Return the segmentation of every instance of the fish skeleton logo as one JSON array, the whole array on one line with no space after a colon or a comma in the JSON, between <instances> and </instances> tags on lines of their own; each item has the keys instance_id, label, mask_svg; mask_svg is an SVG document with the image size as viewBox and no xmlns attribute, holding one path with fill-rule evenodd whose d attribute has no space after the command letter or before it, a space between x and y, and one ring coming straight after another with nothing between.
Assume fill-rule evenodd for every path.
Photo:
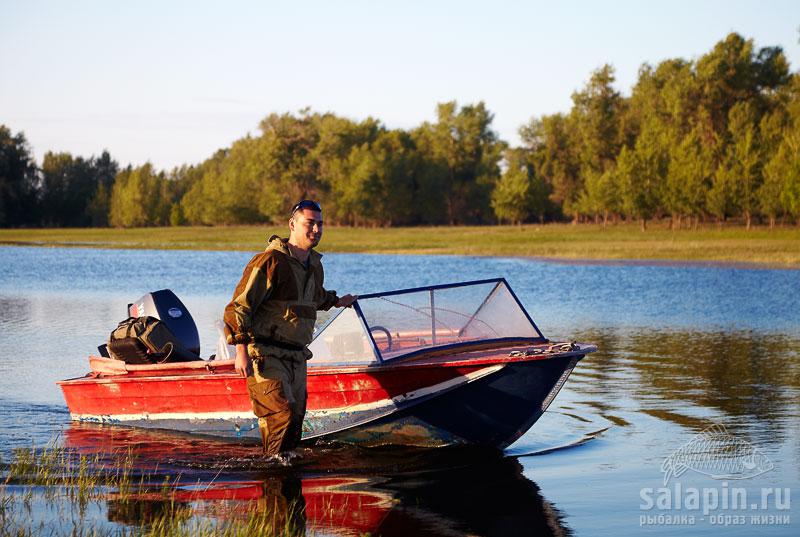
<instances>
[{"instance_id":1,"label":"fish skeleton logo","mask_svg":"<svg viewBox=\"0 0 800 537\"><path fill-rule=\"evenodd\" d=\"M695 435L692 439L668 456L662 464L661 469L664 474L664 486L666 486L672 476L679 477L688 469L707 475L715 479L747 479L774 469L773 463L758 449L749 442L733 437L722 425L714 424Z\"/></svg>"}]
</instances>

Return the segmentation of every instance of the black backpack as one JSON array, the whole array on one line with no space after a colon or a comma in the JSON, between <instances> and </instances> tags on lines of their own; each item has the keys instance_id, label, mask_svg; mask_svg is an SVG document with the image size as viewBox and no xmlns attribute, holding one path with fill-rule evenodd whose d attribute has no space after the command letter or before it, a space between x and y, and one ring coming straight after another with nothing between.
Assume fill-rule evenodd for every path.
<instances>
[{"instance_id":1,"label":"black backpack","mask_svg":"<svg viewBox=\"0 0 800 537\"><path fill-rule=\"evenodd\" d=\"M149 364L169 362L179 362L199 360L199 356L185 348L164 323L155 317L147 316L143 317L131 317L119 323L118 327L111 332L107 346L110 357L131 364Z\"/></svg>"}]
</instances>

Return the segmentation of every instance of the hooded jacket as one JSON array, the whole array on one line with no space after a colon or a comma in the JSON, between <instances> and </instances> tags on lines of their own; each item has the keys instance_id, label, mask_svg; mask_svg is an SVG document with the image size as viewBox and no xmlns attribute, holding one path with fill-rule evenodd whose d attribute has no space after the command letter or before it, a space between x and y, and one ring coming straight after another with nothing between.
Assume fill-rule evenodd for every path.
<instances>
[{"instance_id":1,"label":"hooded jacket","mask_svg":"<svg viewBox=\"0 0 800 537\"><path fill-rule=\"evenodd\" d=\"M237 286L232 301L225 307L224 320L228 344L255 344L259 346L296 347L300 350L311 342L315 323L317 310L328 310L338 302L336 291L326 291L323 286L324 274L321 262L322 255L312 249L309 253L307 267L291 255L286 240L273 235L265 251L256 255L249 261Z\"/></svg>"}]
</instances>

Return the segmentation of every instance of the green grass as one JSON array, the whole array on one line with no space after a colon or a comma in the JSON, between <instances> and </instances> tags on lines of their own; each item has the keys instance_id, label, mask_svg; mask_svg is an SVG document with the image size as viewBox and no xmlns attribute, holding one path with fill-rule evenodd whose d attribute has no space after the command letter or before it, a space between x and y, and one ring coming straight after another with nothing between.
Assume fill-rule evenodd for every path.
<instances>
[{"instance_id":1,"label":"green grass","mask_svg":"<svg viewBox=\"0 0 800 537\"><path fill-rule=\"evenodd\" d=\"M579 260L652 260L670 262L706 262L750 263L782 267L800 268L800 227L756 228L749 230L737 225L721 227L707 225L695 230L670 231L664 224L651 225L644 233L637 224L611 225L605 229L597 225L547 224L542 225L391 228L363 228L327 227L320 249L324 252L398 253L403 254L446 254L496 256L527 256ZM80 229L0 229L0 244L8 245L128 248L256 251L264 247L269 236L274 233L286 235L284 227L254 226L232 226L228 227L178 227L123 229L100 228Z\"/></svg>"},{"instance_id":2,"label":"green grass","mask_svg":"<svg viewBox=\"0 0 800 537\"><path fill-rule=\"evenodd\" d=\"M135 464L135 458L130 451L118 453L109 460L101 460L100 456L84 456L51 443L45 448L21 448L13 450L10 464L0 460L0 537L23 537L46 534L56 537L96 536L112 534L124 537L242 537L253 535L294 537L306 534L302 523L305 519L303 507L295 503L283 505L243 500L240 510L230 502L219 501L217 514L209 519L200 502L179 502L173 497L180 478L160 474L157 469L140 473ZM87 507L91 502L110 511L110 501L114 501L116 517L122 515L125 523L107 524L100 525L88 514ZM160 488L153 487L160 479L162 484ZM52 513L59 514L53 522ZM148 508L157 503L158 509ZM316 533L311 526L310 534ZM138 473L138 482L133 477Z\"/></svg>"}]
</instances>

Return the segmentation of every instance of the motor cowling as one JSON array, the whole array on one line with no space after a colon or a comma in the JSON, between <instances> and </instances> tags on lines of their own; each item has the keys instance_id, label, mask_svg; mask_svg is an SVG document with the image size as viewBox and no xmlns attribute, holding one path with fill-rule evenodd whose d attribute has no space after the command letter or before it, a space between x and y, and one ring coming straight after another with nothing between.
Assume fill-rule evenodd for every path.
<instances>
[{"instance_id":1,"label":"motor cowling","mask_svg":"<svg viewBox=\"0 0 800 537\"><path fill-rule=\"evenodd\" d=\"M164 289L146 294L134 302L128 305L128 313L130 317L142 317L149 316L157 318L164 323L184 347L198 356L200 355L200 344L199 335L196 324L188 310L178 297L170 289Z\"/></svg>"}]
</instances>

